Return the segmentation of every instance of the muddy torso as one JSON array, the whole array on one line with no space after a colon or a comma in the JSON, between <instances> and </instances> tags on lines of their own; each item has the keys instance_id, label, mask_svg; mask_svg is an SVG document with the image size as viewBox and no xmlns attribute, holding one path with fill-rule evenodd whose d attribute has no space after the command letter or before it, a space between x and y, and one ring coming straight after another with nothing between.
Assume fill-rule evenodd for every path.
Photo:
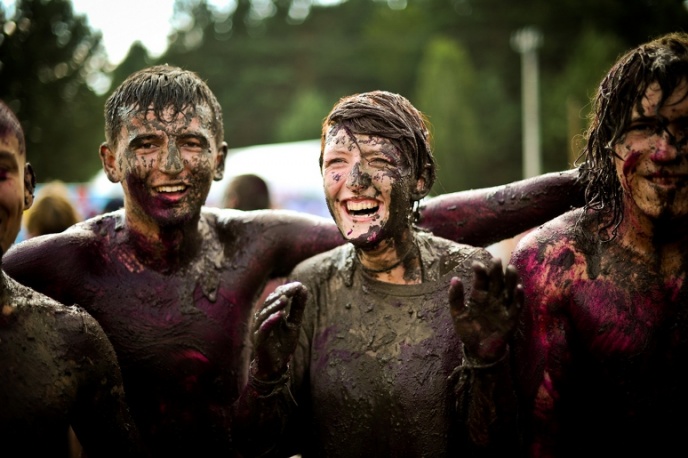
<instances>
[{"instance_id":1,"label":"muddy torso","mask_svg":"<svg viewBox=\"0 0 688 458\"><path fill-rule=\"evenodd\" d=\"M453 244L442 240L431 253L422 248L426 282L415 285L397 285L380 282L363 273L350 245L336 249L303 264L293 277L304 282L311 292L305 315L304 330L293 365L296 371L296 400L305 411L304 435L301 448L305 456L446 456L452 449L452 433L457 426L454 414L454 398L448 377L462 361L462 345L453 328L448 303L449 279L455 275L461 276L470 292L471 261L483 258L486 252L467 247L450 249ZM423 236L420 246L431 246L430 238Z\"/></svg>"},{"instance_id":2,"label":"muddy torso","mask_svg":"<svg viewBox=\"0 0 688 458\"><path fill-rule=\"evenodd\" d=\"M523 275L535 274L526 284L526 296L541 296L527 315L531 320L525 336L532 344L530 355L521 360L523 379L531 391L541 386L535 410L544 420L536 429L539 440L548 443L552 437L560 437L554 448L568 456L577 456L593 447L601 453L620 453L627 452L657 454L677 446L688 431L688 423L678 420L688 408L688 310L688 288L685 281L685 265L676 271L663 273L646 259L614 242L603 243L588 239L591 230L575 232L573 216L568 215L552 233L558 234L556 241L535 246L520 257L519 266Z\"/></svg>"},{"instance_id":3,"label":"muddy torso","mask_svg":"<svg viewBox=\"0 0 688 458\"><path fill-rule=\"evenodd\" d=\"M267 279L276 255L267 236L255 237L263 231L260 226L240 218L218 222L210 214L201 252L181 269L161 271L142 264L127 244L117 216L92 219L87 231L76 232L66 250L69 254L62 265L58 255L46 275L58 276L41 282L32 274L18 280L25 282L37 281L36 287L67 303L78 303L94 316L106 332L117 352L131 409L143 437L157 456L232 456L231 432L227 409L236 398L244 382L250 348L246 342L253 301Z\"/></svg>"},{"instance_id":4,"label":"muddy torso","mask_svg":"<svg viewBox=\"0 0 688 458\"><path fill-rule=\"evenodd\" d=\"M0 379L3 388L0 392L0 427L5 448L25 456L50 453L56 456L67 456L67 440L68 416L75 404L79 382L73 369L77 362L68 358L66 341L60 332L66 311L55 312L36 303L31 305L23 304L6 305L0 318L0 365L2 372Z\"/></svg>"},{"instance_id":5,"label":"muddy torso","mask_svg":"<svg viewBox=\"0 0 688 458\"><path fill-rule=\"evenodd\" d=\"M122 387L115 356L105 336L93 319L82 310L75 307L66 307L8 279L0 317L0 386L0 428L5 456L67 456L68 426L72 425L83 441L84 446L95 456L138 456L136 438L129 430L130 419L121 400Z\"/></svg>"}]
</instances>

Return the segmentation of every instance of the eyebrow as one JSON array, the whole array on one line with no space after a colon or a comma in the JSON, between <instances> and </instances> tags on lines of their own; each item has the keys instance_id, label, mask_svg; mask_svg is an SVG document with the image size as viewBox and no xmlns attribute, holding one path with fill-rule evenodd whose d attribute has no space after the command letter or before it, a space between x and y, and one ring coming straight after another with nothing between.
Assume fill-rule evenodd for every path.
<instances>
[{"instance_id":1,"label":"eyebrow","mask_svg":"<svg viewBox=\"0 0 688 458\"><path fill-rule=\"evenodd\" d=\"M136 144L147 140L159 139L161 136L157 134L151 133L145 133L143 134L137 135L131 139L128 143L130 145Z\"/></svg>"},{"instance_id":2,"label":"eyebrow","mask_svg":"<svg viewBox=\"0 0 688 458\"><path fill-rule=\"evenodd\" d=\"M15 154L5 150L0 150L0 161L5 161L10 162L15 165L18 166L19 163L17 159L17 154Z\"/></svg>"}]
</instances>

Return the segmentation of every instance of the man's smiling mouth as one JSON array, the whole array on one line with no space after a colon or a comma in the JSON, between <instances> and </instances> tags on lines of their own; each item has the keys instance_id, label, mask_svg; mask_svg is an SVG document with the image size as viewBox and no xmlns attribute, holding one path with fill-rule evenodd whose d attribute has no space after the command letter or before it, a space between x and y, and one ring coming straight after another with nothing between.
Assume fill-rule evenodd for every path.
<instances>
[{"instance_id":1,"label":"man's smiling mouth","mask_svg":"<svg viewBox=\"0 0 688 458\"><path fill-rule=\"evenodd\" d=\"M184 185L168 185L164 186L159 186L154 188L155 191L159 193L177 193L182 192L186 190L186 186Z\"/></svg>"}]
</instances>

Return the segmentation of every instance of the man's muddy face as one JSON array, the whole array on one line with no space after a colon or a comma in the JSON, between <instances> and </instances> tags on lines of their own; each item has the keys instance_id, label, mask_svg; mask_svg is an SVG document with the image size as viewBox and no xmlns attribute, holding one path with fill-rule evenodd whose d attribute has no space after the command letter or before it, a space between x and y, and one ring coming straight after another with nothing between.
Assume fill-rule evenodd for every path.
<instances>
[{"instance_id":1,"label":"man's muddy face","mask_svg":"<svg viewBox=\"0 0 688 458\"><path fill-rule=\"evenodd\" d=\"M328 132L323 153L323 163L322 170L325 192L328 208L344 238L358 246L370 246L401 233L409 228L409 219L412 206L410 192L416 184L410 167L397 148L386 138L357 134L352 139L344 129L336 126Z\"/></svg>"},{"instance_id":2,"label":"man's muddy face","mask_svg":"<svg viewBox=\"0 0 688 458\"><path fill-rule=\"evenodd\" d=\"M625 192L626 207L635 208L650 219L683 217L688 216L688 119L688 84L684 81L674 92L662 106L657 106L661 98L661 91L657 83L649 86L642 103L642 114L634 109L631 122L622 141L615 145L615 161L617 174Z\"/></svg>"},{"instance_id":3,"label":"man's muddy face","mask_svg":"<svg viewBox=\"0 0 688 458\"><path fill-rule=\"evenodd\" d=\"M175 115L168 109L161 122L150 109L146 112L134 112L127 118L119 138L116 155L116 164L125 194L126 210L145 218L150 218L161 226L172 225L186 221L198 215L206 199L217 170L224 160L224 150L219 150L211 126L212 111L206 106L195 106Z\"/></svg>"},{"instance_id":4,"label":"man's muddy face","mask_svg":"<svg viewBox=\"0 0 688 458\"><path fill-rule=\"evenodd\" d=\"M3 254L13 244L21 227L22 216L24 209L24 170L26 157L20 153L18 138L13 134L8 134L0 137L0 244Z\"/></svg>"}]
</instances>

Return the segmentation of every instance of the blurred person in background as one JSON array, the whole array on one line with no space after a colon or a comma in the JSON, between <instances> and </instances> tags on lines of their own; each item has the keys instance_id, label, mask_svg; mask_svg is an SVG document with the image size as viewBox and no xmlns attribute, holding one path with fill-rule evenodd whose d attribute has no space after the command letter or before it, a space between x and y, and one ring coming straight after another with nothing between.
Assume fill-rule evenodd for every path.
<instances>
[{"instance_id":1,"label":"blurred person in background","mask_svg":"<svg viewBox=\"0 0 688 458\"><path fill-rule=\"evenodd\" d=\"M235 177L228 183L223 197L222 206L225 208L231 208L246 211L265 209L270 209L272 206L268 184L260 177L254 174L243 174Z\"/></svg>"},{"instance_id":2,"label":"blurred person in background","mask_svg":"<svg viewBox=\"0 0 688 458\"><path fill-rule=\"evenodd\" d=\"M67 231L14 244L3 260L6 271L16 280L64 303L77 303L98 320L117 352L131 410L142 436L154 456L182 456L227 457L235 455L230 410L245 385L250 361L250 326L255 301L269 279L286 276L302 260L345 243L332 219L278 209L245 212L204 206L212 181L222 179L227 152L221 107L207 84L194 72L163 64L134 72L108 97L105 107L105 141L98 152L109 180L122 186L125 208L83 221ZM456 241L482 246L507 238L545 221L578 204L581 195L577 171L549 174L504 186L464 192L427 200L420 209L419 225Z\"/></svg>"},{"instance_id":3,"label":"blurred person in background","mask_svg":"<svg viewBox=\"0 0 688 458\"><path fill-rule=\"evenodd\" d=\"M25 215L25 225L27 238L48 234L59 233L71 226L82 220L82 218L69 196L68 188L60 181L54 181L46 184L40 188L32 207Z\"/></svg>"},{"instance_id":4,"label":"blurred person in background","mask_svg":"<svg viewBox=\"0 0 688 458\"><path fill-rule=\"evenodd\" d=\"M124 202L123 198L119 197L115 197L108 199L106 203L103 208L102 213L107 213L112 212L118 210L124 206Z\"/></svg>"},{"instance_id":5,"label":"blurred person in background","mask_svg":"<svg viewBox=\"0 0 688 458\"><path fill-rule=\"evenodd\" d=\"M126 405L120 372L114 350L102 329L92 317L76 306L65 306L18 283L0 270L0 368L0 436L3 457L45 456L70 457L69 428L71 424L89 458L106 457L133 457L142 456L139 438ZM33 172L28 162L23 131L16 117L4 103L0 102L0 211L0 259L14 241L20 229L23 211L31 208L35 182Z\"/></svg>"}]
</instances>

